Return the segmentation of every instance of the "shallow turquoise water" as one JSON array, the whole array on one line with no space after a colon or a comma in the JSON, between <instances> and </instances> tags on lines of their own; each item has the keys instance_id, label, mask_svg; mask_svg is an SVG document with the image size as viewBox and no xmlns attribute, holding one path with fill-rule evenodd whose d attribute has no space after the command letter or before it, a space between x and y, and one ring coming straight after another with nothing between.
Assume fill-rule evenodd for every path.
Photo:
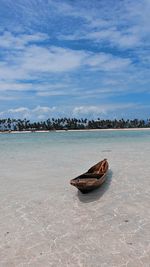
<instances>
[{"instance_id":1,"label":"shallow turquoise water","mask_svg":"<svg viewBox=\"0 0 150 267\"><path fill-rule=\"evenodd\" d=\"M112 157L112 153L115 155L120 153L120 155L124 152L130 155L134 154L138 155L142 151L146 151L150 152L149 146L150 140L150 130L116 131L107 131L73 131L59 132L37 133L2 134L0 136L0 160L5 163L7 161L10 165L15 164L18 162L25 165L26 161L31 164L36 163L40 161L42 167L46 161L48 165L50 160L52 162L58 161L65 166L69 160L73 162L77 160L83 163L91 164L92 160L99 160L104 157L108 158ZM11 161L16 159L16 162Z\"/></svg>"},{"instance_id":2,"label":"shallow turquoise water","mask_svg":"<svg viewBox=\"0 0 150 267\"><path fill-rule=\"evenodd\" d=\"M15 146L23 147L30 146L28 147L35 146L49 146L72 145L77 144L75 145L86 144L101 144L108 143L106 144L116 143L141 142L149 142L150 140L150 130L144 130L119 131L105 131L101 130L103 131L95 131L69 132L70 131L62 132L37 133L2 134L0 136L0 149L6 148L7 146L11 149Z\"/></svg>"}]
</instances>

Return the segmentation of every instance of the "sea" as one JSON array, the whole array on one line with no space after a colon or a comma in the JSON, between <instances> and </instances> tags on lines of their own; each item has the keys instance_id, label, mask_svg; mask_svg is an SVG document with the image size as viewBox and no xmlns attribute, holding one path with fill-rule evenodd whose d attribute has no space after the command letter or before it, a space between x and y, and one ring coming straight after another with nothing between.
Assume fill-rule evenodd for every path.
<instances>
[{"instance_id":1,"label":"sea","mask_svg":"<svg viewBox=\"0 0 150 267\"><path fill-rule=\"evenodd\" d=\"M62 131L40 133L36 132L30 133L16 133L0 134L0 241L0 266L24 266L45 267L49 266L90 267L125 266L129 267L150 266L150 212L149 208L150 198L150 163L150 129L136 130L111 130L89 131ZM83 196L75 187L70 185L70 179L79 175L104 158L108 158L109 170L105 184L99 189Z\"/></svg>"}]
</instances>

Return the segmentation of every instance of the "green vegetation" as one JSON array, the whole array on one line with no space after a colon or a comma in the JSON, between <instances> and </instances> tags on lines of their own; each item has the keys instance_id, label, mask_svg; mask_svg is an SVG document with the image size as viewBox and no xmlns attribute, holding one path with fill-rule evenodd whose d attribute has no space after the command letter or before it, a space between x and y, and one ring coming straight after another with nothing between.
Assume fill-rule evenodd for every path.
<instances>
[{"instance_id":1,"label":"green vegetation","mask_svg":"<svg viewBox=\"0 0 150 267\"><path fill-rule=\"evenodd\" d=\"M12 131L10 130L19 131L25 131L52 130L68 130L89 129L109 129L130 128L149 128L150 126L150 119L144 120L140 120L136 119L132 120L126 120L122 119L118 120L117 119L113 120L102 120L99 118L96 120L81 119L71 118L60 118L54 119L56 118L49 119L45 121L37 122L31 122L30 120L24 119L23 120L19 119L13 119L7 118L9 119L0 119L0 131Z\"/></svg>"}]
</instances>

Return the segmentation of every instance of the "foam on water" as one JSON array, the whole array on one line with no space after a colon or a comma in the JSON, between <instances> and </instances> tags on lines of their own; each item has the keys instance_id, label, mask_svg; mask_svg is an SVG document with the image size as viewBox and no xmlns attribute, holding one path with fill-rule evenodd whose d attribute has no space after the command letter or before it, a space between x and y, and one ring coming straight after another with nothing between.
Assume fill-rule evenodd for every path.
<instances>
[{"instance_id":1,"label":"foam on water","mask_svg":"<svg viewBox=\"0 0 150 267\"><path fill-rule=\"evenodd\" d=\"M0 199L1 207L0 220L1 224L0 229L0 256L1 266L66 266L73 267L84 266L88 267L133 266L149 266L150 245L150 214L149 210L150 196L149 176L150 170L149 164L150 152L150 130L143 131L111 131L89 132L60 132L0 135ZM78 175L103 158L108 158L110 168L106 183L99 189L87 195L82 195L69 184L70 179Z\"/></svg>"}]
</instances>

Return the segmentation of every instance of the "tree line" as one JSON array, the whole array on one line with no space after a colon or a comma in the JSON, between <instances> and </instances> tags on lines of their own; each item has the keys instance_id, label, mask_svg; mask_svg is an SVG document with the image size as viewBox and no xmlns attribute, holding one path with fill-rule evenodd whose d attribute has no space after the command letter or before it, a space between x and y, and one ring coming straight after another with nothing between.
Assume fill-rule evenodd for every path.
<instances>
[{"instance_id":1,"label":"tree line","mask_svg":"<svg viewBox=\"0 0 150 267\"><path fill-rule=\"evenodd\" d=\"M121 119L117 120L117 119L112 120L106 119L106 120L98 118L99 119L93 120L88 120L87 118L83 119L83 118L79 119L75 118L69 118L63 117L65 118L53 118L38 122L31 122L30 120L24 119L9 119L11 118L4 119L0 119L0 131L39 131L46 130L50 131L55 130L70 130L91 129L106 129L137 128L146 128L150 127L150 119L145 120L133 119L134 120L129 119L125 120L126 119Z\"/></svg>"}]
</instances>

